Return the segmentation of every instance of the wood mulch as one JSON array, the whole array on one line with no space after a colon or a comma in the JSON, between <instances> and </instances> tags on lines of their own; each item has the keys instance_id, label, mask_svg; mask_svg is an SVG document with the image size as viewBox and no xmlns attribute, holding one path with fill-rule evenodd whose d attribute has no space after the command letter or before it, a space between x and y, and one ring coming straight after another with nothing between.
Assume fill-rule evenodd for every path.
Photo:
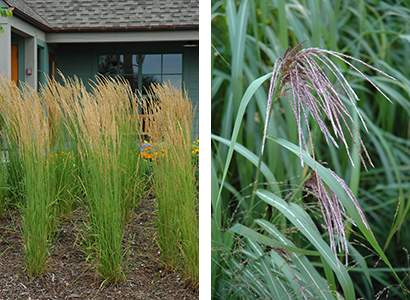
<instances>
[{"instance_id":1,"label":"wood mulch","mask_svg":"<svg viewBox=\"0 0 410 300\"><path fill-rule=\"evenodd\" d=\"M103 280L98 274L91 261L86 261L85 247L82 242L82 237L84 219L82 209L76 210L71 221L67 221L58 225L48 260L48 267L46 272L30 280L26 274L24 264L24 255L21 225L21 218L18 212L12 212L6 218L0 221L0 300L11 299L148 299L199 299L198 289L186 285L181 275L174 271L164 270L161 266L159 249L156 243L155 216L155 199L151 197L145 197L135 210L132 221L128 224L124 240L124 247L130 245L129 269L130 273L125 281L115 286L102 284Z\"/></svg>"}]
</instances>

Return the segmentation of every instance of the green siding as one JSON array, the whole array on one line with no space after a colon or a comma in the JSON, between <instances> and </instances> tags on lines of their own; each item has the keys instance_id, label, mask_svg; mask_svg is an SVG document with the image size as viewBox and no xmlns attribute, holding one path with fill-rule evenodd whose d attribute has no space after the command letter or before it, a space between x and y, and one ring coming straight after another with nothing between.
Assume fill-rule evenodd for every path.
<instances>
[{"instance_id":1,"label":"green siding","mask_svg":"<svg viewBox=\"0 0 410 300\"><path fill-rule=\"evenodd\" d=\"M194 119L194 138L199 140L199 78L199 48L197 47L195 48L186 48L183 54L184 56L184 65L183 78L185 85L185 87L188 92L189 97L190 97L194 108L196 105L196 113Z\"/></svg>"},{"instance_id":2,"label":"green siding","mask_svg":"<svg viewBox=\"0 0 410 300\"><path fill-rule=\"evenodd\" d=\"M75 44L71 45L59 45L57 56L57 69L61 71L65 75L63 76L72 77L76 76L82 80L86 83L91 79L92 80L97 72L93 69L93 48L88 45Z\"/></svg>"},{"instance_id":3,"label":"green siding","mask_svg":"<svg viewBox=\"0 0 410 300\"><path fill-rule=\"evenodd\" d=\"M199 51L198 47L194 48L183 48L184 42L175 42L163 43L158 42L154 43L95 43L59 44L57 55L57 67L65 76L70 77L76 76L86 84L98 73L98 65L99 55L112 54L154 54L183 53L183 79L188 95L191 99L194 106L197 105L197 111L195 116L194 129L194 138L199 138L198 122L199 110Z\"/></svg>"}]
</instances>

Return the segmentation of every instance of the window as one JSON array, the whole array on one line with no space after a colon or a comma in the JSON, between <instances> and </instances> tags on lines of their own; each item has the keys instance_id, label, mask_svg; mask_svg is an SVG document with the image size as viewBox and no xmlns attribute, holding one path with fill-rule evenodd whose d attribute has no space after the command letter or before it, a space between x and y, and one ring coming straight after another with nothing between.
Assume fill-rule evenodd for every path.
<instances>
[{"instance_id":1,"label":"window","mask_svg":"<svg viewBox=\"0 0 410 300\"><path fill-rule=\"evenodd\" d=\"M144 93L151 83L166 83L170 82L174 87L182 88L182 54L116 54L112 55L99 55L99 74L106 76L122 76L129 82L133 90L138 89Z\"/></svg>"}]
</instances>

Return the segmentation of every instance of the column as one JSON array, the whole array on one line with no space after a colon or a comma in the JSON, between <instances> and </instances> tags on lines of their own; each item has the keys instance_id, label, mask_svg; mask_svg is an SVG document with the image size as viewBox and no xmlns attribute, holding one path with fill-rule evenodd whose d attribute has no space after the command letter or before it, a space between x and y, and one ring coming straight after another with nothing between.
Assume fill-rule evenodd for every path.
<instances>
[{"instance_id":1,"label":"column","mask_svg":"<svg viewBox=\"0 0 410 300\"><path fill-rule=\"evenodd\" d=\"M6 75L11 78L11 27L9 24L5 23L1 23L2 27L3 27L4 33L0 35L0 76L2 75ZM5 20L5 18L0 18L1 20Z\"/></svg>"}]
</instances>

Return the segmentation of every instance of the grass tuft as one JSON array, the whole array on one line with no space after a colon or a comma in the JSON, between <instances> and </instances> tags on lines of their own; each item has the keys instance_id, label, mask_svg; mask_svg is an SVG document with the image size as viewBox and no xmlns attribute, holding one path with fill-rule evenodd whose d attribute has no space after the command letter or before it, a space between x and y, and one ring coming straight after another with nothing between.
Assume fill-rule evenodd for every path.
<instances>
[{"instance_id":1,"label":"grass tuft","mask_svg":"<svg viewBox=\"0 0 410 300\"><path fill-rule=\"evenodd\" d=\"M164 155L159 155L152 164L153 168L153 178L158 210L158 243L161 250L163 264L170 268L179 268L183 270L186 282L194 286L199 284L199 236L197 183L195 175L196 167L193 157L192 141L196 140L192 137L192 124L195 111L185 91L181 90L165 85L152 85L148 98L143 99L142 106L152 114L153 122L151 129L153 142L161 145Z\"/></svg>"}]
</instances>

